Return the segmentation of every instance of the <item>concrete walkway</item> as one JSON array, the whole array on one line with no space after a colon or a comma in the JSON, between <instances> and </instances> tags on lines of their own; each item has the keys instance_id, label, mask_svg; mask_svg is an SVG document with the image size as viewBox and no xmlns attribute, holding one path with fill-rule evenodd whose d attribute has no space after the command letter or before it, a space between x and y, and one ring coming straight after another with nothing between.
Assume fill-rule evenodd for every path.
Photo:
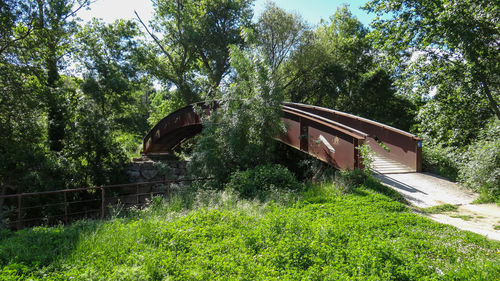
<instances>
[{"instance_id":1,"label":"concrete walkway","mask_svg":"<svg viewBox=\"0 0 500 281\"><path fill-rule=\"evenodd\" d=\"M451 225L463 230L466 230L480 234L492 239L500 241L500 230L495 230L493 226L500 226L500 207L495 204L471 204L479 196L457 184L435 175L428 173L410 173L406 172L392 173L387 170L375 170L374 175L381 180L381 182L397 191L401 194L413 205L420 208L424 208L444 204L450 204L458 206L457 211L440 214L422 214L438 222Z\"/></svg>"}]
</instances>

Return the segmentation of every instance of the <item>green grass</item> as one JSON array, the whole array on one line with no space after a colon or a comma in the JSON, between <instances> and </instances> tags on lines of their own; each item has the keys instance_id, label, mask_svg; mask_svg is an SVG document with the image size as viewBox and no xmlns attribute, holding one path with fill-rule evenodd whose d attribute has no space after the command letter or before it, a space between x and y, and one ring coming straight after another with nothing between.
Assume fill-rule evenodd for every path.
<instances>
[{"instance_id":1,"label":"green grass","mask_svg":"<svg viewBox=\"0 0 500 281\"><path fill-rule=\"evenodd\" d=\"M455 218L459 218L463 220L468 221L474 218L473 216L467 215L452 215L449 217Z\"/></svg>"},{"instance_id":2,"label":"green grass","mask_svg":"<svg viewBox=\"0 0 500 281\"><path fill-rule=\"evenodd\" d=\"M439 205L426 208L421 208L420 210L425 213L432 214L436 214L448 212L453 212L457 210L459 208L455 205L447 204L441 204L443 205Z\"/></svg>"},{"instance_id":3,"label":"green grass","mask_svg":"<svg viewBox=\"0 0 500 281\"><path fill-rule=\"evenodd\" d=\"M125 217L104 221L80 222L68 227L41 227L14 232L0 231L0 280L251 280L411 280L494 280L500 276L500 243L488 240L482 236L437 223L413 213L405 205L375 191L383 188L368 180L363 188L356 188L345 194L342 188L327 184L314 186L301 194L276 194L267 202L240 200L232 192L199 192L189 201L176 197L167 204L157 198L147 210L131 212Z\"/></svg>"}]
</instances>

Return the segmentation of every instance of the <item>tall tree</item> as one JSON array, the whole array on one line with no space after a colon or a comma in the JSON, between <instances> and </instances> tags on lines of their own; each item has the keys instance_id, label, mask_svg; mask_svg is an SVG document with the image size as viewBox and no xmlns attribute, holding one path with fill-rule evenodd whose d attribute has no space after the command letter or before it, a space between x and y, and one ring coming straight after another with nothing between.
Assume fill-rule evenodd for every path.
<instances>
[{"instance_id":1,"label":"tall tree","mask_svg":"<svg viewBox=\"0 0 500 281\"><path fill-rule=\"evenodd\" d=\"M500 7L497 1L471 0L427 0L421 1L399 0L373 0L366 5L366 9L380 16L374 21L375 33L379 46L383 47L394 68L399 74L401 88L408 90L417 89L417 93L429 93L429 90L443 83L443 75L447 81L451 80L467 90L448 94L459 94L465 98L475 98L474 91L479 91L488 104L491 112L500 118L499 99L500 73L500 32L498 26L498 21L500 17Z\"/></svg>"},{"instance_id":2,"label":"tall tree","mask_svg":"<svg viewBox=\"0 0 500 281\"><path fill-rule=\"evenodd\" d=\"M412 123L413 118L410 113L411 105L407 100L395 94L392 88L392 81L390 75L379 65L375 56L375 52L368 37L368 29L352 15L347 6L339 8L331 18L330 22L321 24L310 37L306 37L302 44L292 55L290 60L286 63L284 72L289 74L288 81L284 83L285 92L292 101L309 103L337 109L396 126L403 129L408 129Z\"/></svg>"},{"instance_id":3,"label":"tall tree","mask_svg":"<svg viewBox=\"0 0 500 281\"><path fill-rule=\"evenodd\" d=\"M75 50L74 55L78 68L83 77L80 86L81 91L77 92L71 106L72 111L69 115L69 122L64 144L63 155L68 159L73 185L92 185L109 183L115 181L126 158L126 152L134 153L140 140L148 128L143 99L144 94L143 90L149 83L141 70L138 54L143 43L137 38L140 33L136 23L130 21L118 20L111 24L107 24L95 19L79 29L75 36Z\"/></svg>"},{"instance_id":4,"label":"tall tree","mask_svg":"<svg viewBox=\"0 0 500 281\"><path fill-rule=\"evenodd\" d=\"M36 12L34 18L34 22L36 38L36 42L40 47L40 51L39 55L42 60L45 67L45 75L44 79L46 88L45 99L48 110L48 139L51 151L61 151L63 147L62 141L64 137L66 123L64 115L64 93L61 94L58 82L60 82L60 71L62 67L62 60L71 42L70 37L76 30L77 25L74 20L74 16L77 11L90 3L90 0L36 0Z\"/></svg>"},{"instance_id":5,"label":"tall tree","mask_svg":"<svg viewBox=\"0 0 500 281\"><path fill-rule=\"evenodd\" d=\"M0 194L7 192L25 192L24 187L29 186L36 188L41 180L36 174L35 170L44 168L45 160L43 141L44 141L44 109L42 104L43 96L43 87L40 79L41 68L37 62L35 53L38 49L36 44L32 44L33 40L35 10L33 4L25 1L7 0L1 0L0 5L0 130Z\"/></svg>"},{"instance_id":6,"label":"tall tree","mask_svg":"<svg viewBox=\"0 0 500 281\"><path fill-rule=\"evenodd\" d=\"M128 113L123 109L129 105L133 106L138 104L140 100L136 93L140 91L143 74L139 64L138 53L142 44L138 38L140 33L136 24L130 21L119 20L111 24L105 24L96 19L82 28L76 35L77 43L76 60L80 63L83 76L82 90L98 104L102 115L117 121Z\"/></svg>"},{"instance_id":7,"label":"tall tree","mask_svg":"<svg viewBox=\"0 0 500 281\"><path fill-rule=\"evenodd\" d=\"M281 122L281 105L283 98L281 90L273 80L269 67L261 54L254 48L244 51L233 45L231 49L231 64L235 75L233 83L221 91L218 99L220 107L204 120L204 129L203 134L194 151L188 168L193 174L215 177L219 188L228 180L231 173L238 170L243 170L264 164L269 163L274 143L274 137L283 131L284 127Z\"/></svg>"},{"instance_id":8,"label":"tall tree","mask_svg":"<svg viewBox=\"0 0 500 281\"><path fill-rule=\"evenodd\" d=\"M172 1L160 0L154 2L155 17L152 23L153 31L147 30L157 44L153 48L148 59L151 63L150 68L153 73L168 86L175 86L175 95L179 96L184 104L191 103L200 99L200 92L204 92L207 97L212 98L229 68L229 45L233 44L240 45L244 42L240 36L240 28L249 25L252 17L251 0L228 0L224 1L208 0L178 0Z\"/></svg>"},{"instance_id":9,"label":"tall tree","mask_svg":"<svg viewBox=\"0 0 500 281\"><path fill-rule=\"evenodd\" d=\"M273 2L267 2L264 11L260 16L257 23L257 36L259 44L263 47L264 52L269 60L270 67L271 67L274 73L279 67L301 43L305 32L309 29L298 14L291 14L280 8Z\"/></svg>"}]
</instances>

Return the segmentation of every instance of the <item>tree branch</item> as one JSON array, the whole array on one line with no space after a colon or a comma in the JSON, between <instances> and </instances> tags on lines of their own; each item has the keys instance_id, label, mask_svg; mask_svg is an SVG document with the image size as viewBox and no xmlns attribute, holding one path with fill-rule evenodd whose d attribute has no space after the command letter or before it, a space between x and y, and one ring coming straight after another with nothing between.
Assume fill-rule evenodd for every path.
<instances>
[{"instance_id":1,"label":"tree branch","mask_svg":"<svg viewBox=\"0 0 500 281\"><path fill-rule=\"evenodd\" d=\"M62 21L66 21L69 17L73 16L82 8L87 5L91 3L89 0L84 1L81 5L80 3L80 6L78 8L72 11L63 18Z\"/></svg>"},{"instance_id":2,"label":"tree branch","mask_svg":"<svg viewBox=\"0 0 500 281\"><path fill-rule=\"evenodd\" d=\"M483 81L481 81L482 86L483 90L487 97L490 103L491 108L497 117L499 120L500 118L500 111L497 103L493 97L487 84Z\"/></svg>"},{"instance_id":3,"label":"tree branch","mask_svg":"<svg viewBox=\"0 0 500 281\"><path fill-rule=\"evenodd\" d=\"M34 27L30 25L27 32L21 36L10 41L11 42L6 43L6 45L0 48L0 54L1 54L12 44L16 42L24 39L30 35L30 34L34 29Z\"/></svg>"},{"instance_id":4,"label":"tree branch","mask_svg":"<svg viewBox=\"0 0 500 281\"><path fill-rule=\"evenodd\" d=\"M136 11L134 9L134 12L137 18L146 31L152 38L158 46L167 57L171 64L174 65L174 62L172 57L165 49L162 45L158 38L153 34L150 31L147 26L142 20Z\"/></svg>"}]
</instances>

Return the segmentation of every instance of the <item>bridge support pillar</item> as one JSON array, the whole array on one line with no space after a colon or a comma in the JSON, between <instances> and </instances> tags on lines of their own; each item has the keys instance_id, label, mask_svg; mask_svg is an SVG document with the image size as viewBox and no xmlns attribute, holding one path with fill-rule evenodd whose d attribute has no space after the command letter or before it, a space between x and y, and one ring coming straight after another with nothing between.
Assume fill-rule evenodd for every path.
<instances>
[{"instance_id":1,"label":"bridge support pillar","mask_svg":"<svg viewBox=\"0 0 500 281\"><path fill-rule=\"evenodd\" d=\"M303 152L308 152L308 141L309 137L308 132L308 124L306 124L306 120L305 120L302 118L300 118L300 137L299 135L300 141L300 150L305 151Z\"/></svg>"}]
</instances>

